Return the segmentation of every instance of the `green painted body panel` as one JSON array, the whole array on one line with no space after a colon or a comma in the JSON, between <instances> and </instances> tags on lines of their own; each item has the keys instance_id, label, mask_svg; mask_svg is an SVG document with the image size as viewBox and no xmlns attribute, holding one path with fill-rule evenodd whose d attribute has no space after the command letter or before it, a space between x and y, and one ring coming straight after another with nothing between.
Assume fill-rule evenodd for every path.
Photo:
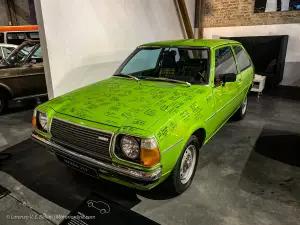
<instances>
[{"instance_id":1,"label":"green painted body panel","mask_svg":"<svg viewBox=\"0 0 300 225\"><path fill-rule=\"evenodd\" d=\"M79 89L51 100L37 107L39 111L47 113L50 122L54 116L74 123L93 128L110 131L115 134L120 133L141 137L155 137L158 143L161 156L160 164L152 168L148 168L119 159L113 156L111 160L115 163L146 171L151 171L162 166L162 178L150 187L151 188L163 181L170 173L174 167L187 141L196 130L201 129L205 131L205 143L223 126L230 117L240 106L252 84L254 70L252 66L243 71L238 73L236 82L227 83L223 86L214 87L215 49L221 46L241 45L237 42L226 40L180 40L151 43L142 46L191 46L208 47L211 51L210 63L211 67L209 84L204 86L198 85L189 85L174 83L169 83L157 81L136 80L118 77L113 77ZM150 189L139 187L115 178L101 176L104 178L125 185L141 189ZM42 136L51 139L51 135L37 131Z\"/></svg>"},{"instance_id":2,"label":"green painted body panel","mask_svg":"<svg viewBox=\"0 0 300 225\"><path fill-rule=\"evenodd\" d=\"M141 45L142 46L174 46L193 47L201 47L214 48L221 45L230 44L236 44L240 45L240 43L236 41L231 40L219 39L184 39L180 40L170 40L157 42L153 42Z\"/></svg>"}]
</instances>

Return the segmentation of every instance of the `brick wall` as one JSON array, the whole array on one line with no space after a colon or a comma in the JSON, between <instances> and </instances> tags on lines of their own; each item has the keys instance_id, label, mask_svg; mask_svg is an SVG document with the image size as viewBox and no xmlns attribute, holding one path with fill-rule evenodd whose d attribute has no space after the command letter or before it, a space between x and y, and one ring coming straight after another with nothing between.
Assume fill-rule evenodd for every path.
<instances>
[{"instance_id":1,"label":"brick wall","mask_svg":"<svg viewBox=\"0 0 300 225\"><path fill-rule=\"evenodd\" d=\"M300 11L277 12L265 13L254 13L254 0L206 0L205 18L204 27L215 27L238 26L265 25L272 24L279 24L300 23Z\"/></svg>"}]
</instances>

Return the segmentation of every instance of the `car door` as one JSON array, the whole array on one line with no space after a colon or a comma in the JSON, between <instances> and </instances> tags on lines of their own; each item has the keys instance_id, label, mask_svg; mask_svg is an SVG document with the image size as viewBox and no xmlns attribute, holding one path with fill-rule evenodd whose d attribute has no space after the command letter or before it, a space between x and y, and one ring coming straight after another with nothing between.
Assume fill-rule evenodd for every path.
<instances>
[{"instance_id":1,"label":"car door","mask_svg":"<svg viewBox=\"0 0 300 225\"><path fill-rule=\"evenodd\" d=\"M254 70L249 56L245 49L242 46L238 45L232 45L233 49L238 66L239 75L238 76L237 80L240 81L238 87L240 93L241 93L239 97L238 98L240 102L241 103L244 99L246 94L247 94L249 87L253 78Z\"/></svg>"},{"instance_id":2,"label":"car door","mask_svg":"<svg viewBox=\"0 0 300 225\"><path fill-rule=\"evenodd\" d=\"M213 65L215 70L214 77L215 85L213 88L213 94L215 106L215 111L213 121L213 125L218 129L232 114L236 108L237 104L234 98L238 93L236 86L237 86L236 82L228 82L224 83L222 80L222 75L231 73L238 74L236 64L232 50L230 46L223 46L217 48L212 51L213 52L212 57L214 57L214 63Z\"/></svg>"},{"instance_id":3,"label":"car door","mask_svg":"<svg viewBox=\"0 0 300 225\"><path fill-rule=\"evenodd\" d=\"M21 86L22 84L22 89L24 97L27 96L35 95L46 94L47 92L45 77L43 62L41 48L39 45L30 55L25 61L19 68L19 79Z\"/></svg>"}]
</instances>

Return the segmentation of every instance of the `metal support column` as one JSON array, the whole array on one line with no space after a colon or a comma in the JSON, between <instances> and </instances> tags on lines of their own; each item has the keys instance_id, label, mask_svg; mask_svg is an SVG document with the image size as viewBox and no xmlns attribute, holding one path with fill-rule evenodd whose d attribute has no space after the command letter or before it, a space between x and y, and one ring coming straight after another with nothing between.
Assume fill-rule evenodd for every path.
<instances>
[{"instance_id":1,"label":"metal support column","mask_svg":"<svg viewBox=\"0 0 300 225\"><path fill-rule=\"evenodd\" d=\"M200 4L199 2L200 9L199 16L199 26L198 35L198 39L202 39L203 38L204 28L204 20L205 16L204 18L205 12L205 0L199 0Z\"/></svg>"}]
</instances>

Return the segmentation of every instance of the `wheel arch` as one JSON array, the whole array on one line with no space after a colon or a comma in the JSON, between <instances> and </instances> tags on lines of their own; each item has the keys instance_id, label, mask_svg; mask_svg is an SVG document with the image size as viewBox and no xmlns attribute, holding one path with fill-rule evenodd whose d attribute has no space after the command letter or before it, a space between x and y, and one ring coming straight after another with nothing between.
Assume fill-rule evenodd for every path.
<instances>
[{"instance_id":1,"label":"wheel arch","mask_svg":"<svg viewBox=\"0 0 300 225\"><path fill-rule=\"evenodd\" d=\"M250 93L251 90L253 86L253 83L251 83L248 89L248 92L246 93Z\"/></svg>"},{"instance_id":2,"label":"wheel arch","mask_svg":"<svg viewBox=\"0 0 300 225\"><path fill-rule=\"evenodd\" d=\"M9 95L10 99L14 98L13 97L13 93L11 89L6 85L2 83L0 83L0 90L2 90L6 91Z\"/></svg>"},{"instance_id":3,"label":"wheel arch","mask_svg":"<svg viewBox=\"0 0 300 225\"><path fill-rule=\"evenodd\" d=\"M199 128L193 132L193 133L191 134L196 136L198 140L200 145L199 147L201 148L203 145L205 141L206 137L206 130L203 128Z\"/></svg>"}]
</instances>

